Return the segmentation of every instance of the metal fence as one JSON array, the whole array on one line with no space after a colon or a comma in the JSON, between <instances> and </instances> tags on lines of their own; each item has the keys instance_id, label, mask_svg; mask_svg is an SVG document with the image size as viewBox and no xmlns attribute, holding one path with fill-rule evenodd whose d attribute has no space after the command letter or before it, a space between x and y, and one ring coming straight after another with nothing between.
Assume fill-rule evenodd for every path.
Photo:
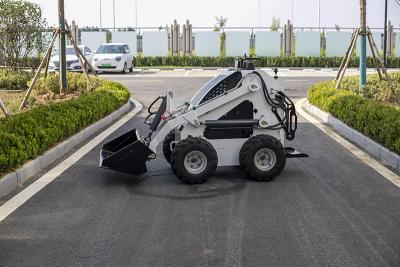
<instances>
[{"instance_id":1,"label":"metal fence","mask_svg":"<svg viewBox=\"0 0 400 267\"><path fill-rule=\"evenodd\" d=\"M204 34L214 32L213 27L193 27L187 21L182 30L175 21L172 26L164 27L116 28L81 28L77 30L76 37L80 44L89 46L93 50L97 50L102 43L119 42L125 42L129 44L132 50L141 55L148 56L187 55L212 56L240 56L244 53L261 56L344 56L355 28L351 27L325 27L321 28L313 27L295 27L289 24L274 30L269 27L224 27L219 34ZM400 28L391 27L389 28L388 47L388 56L400 57L400 44ZM375 40L379 47L383 50L383 28L370 28Z\"/></svg>"}]
</instances>

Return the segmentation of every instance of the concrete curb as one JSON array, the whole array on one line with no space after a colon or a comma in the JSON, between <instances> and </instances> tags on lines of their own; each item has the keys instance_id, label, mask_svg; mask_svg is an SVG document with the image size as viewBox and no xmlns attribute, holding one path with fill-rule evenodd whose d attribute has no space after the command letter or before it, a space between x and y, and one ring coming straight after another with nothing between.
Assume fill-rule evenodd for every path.
<instances>
[{"instance_id":1,"label":"concrete curb","mask_svg":"<svg viewBox=\"0 0 400 267\"><path fill-rule=\"evenodd\" d=\"M28 162L23 166L15 171L6 175L0 179L0 197L6 196L19 186L41 171L41 170L49 165L69 152L84 140L85 140L103 128L108 126L118 118L127 113L131 108L133 104L133 100L131 100L116 111L82 130L65 141L57 145L35 159Z\"/></svg>"},{"instance_id":2,"label":"concrete curb","mask_svg":"<svg viewBox=\"0 0 400 267\"><path fill-rule=\"evenodd\" d=\"M400 171L400 156L381 145L373 140L347 125L330 114L320 109L306 101L304 105L306 111L313 115L317 117L324 122L330 124L333 128L352 142L355 143L362 148L367 151L376 158L379 159L387 165L399 171Z\"/></svg>"}]
</instances>

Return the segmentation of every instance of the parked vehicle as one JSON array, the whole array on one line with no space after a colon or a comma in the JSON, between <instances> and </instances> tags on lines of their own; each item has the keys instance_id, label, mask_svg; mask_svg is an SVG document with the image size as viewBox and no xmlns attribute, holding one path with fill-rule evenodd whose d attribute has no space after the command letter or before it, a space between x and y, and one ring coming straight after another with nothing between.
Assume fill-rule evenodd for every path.
<instances>
[{"instance_id":1,"label":"parked vehicle","mask_svg":"<svg viewBox=\"0 0 400 267\"><path fill-rule=\"evenodd\" d=\"M68 46L67 45L66 50L67 71L74 71L78 72L82 71L82 69L78 58L76 55L75 50L73 46ZM59 71L60 67L59 60L59 55L58 51L56 55L55 55L50 59L49 68L50 71ZM91 62L93 57L92 54L91 50L86 46L84 45L80 45L82 46L78 46L80 50L85 56L89 63L90 62ZM87 65L87 69L89 69L88 67Z\"/></svg>"},{"instance_id":2,"label":"parked vehicle","mask_svg":"<svg viewBox=\"0 0 400 267\"><path fill-rule=\"evenodd\" d=\"M133 71L134 61L134 57L132 52L127 44L121 43L109 43L107 44L102 44L95 54L93 58L92 64L95 70L99 72L116 72L125 73Z\"/></svg>"}]
</instances>

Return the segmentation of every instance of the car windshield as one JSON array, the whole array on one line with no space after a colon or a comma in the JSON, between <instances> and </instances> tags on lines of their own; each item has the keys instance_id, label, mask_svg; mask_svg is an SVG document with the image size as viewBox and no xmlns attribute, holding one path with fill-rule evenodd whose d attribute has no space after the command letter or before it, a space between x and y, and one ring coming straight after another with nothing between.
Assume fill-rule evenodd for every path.
<instances>
[{"instance_id":1,"label":"car windshield","mask_svg":"<svg viewBox=\"0 0 400 267\"><path fill-rule=\"evenodd\" d=\"M75 50L73 47L67 47L66 50L66 55L76 55ZM82 48L79 48L81 52L82 54L83 52ZM59 55L58 51L57 50L57 55Z\"/></svg>"},{"instance_id":2,"label":"car windshield","mask_svg":"<svg viewBox=\"0 0 400 267\"><path fill-rule=\"evenodd\" d=\"M96 52L99 54L122 54L126 51L124 51L124 46L120 45L103 45L105 46L100 46L99 50Z\"/></svg>"}]
</instances>

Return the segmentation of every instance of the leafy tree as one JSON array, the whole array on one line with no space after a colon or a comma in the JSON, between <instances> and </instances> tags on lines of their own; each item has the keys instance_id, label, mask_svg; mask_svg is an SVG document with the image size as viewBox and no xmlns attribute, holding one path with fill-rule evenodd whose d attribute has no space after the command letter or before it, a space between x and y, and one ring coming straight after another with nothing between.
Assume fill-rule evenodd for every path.
<instances>
[{"instance_id":1,"label":"leafy tree","mask_svg":"<svg viewBox=\"0 0 400 267\"><path fill-rule=\"evenodd\" d=\"M228 20L229 19L221 16L219 17L215 16L216 22L214 26L214 31L221 32L222 30L220 41L220 54L221 56L225 55L225 47L226 35L224 31L224 27L226 26Z\"/></svg>"},{"instance_id":2,"label":"leafy tree","mask_svg":"<svg viewBox=\"0 0 400 267\"><path fill-rule=\"evenodd\" d=\"M271 27L271 31L278 31L280 27L280 19L275 17L276 16L273 16L272 21Z\"/></svg>"},{"instance_id":3,"label":"leafy tree","mask_svg":"<svg viewBox=\"0 0 400 267\"><path fill-rule=\"evenodd\" d=\"M216 22L214 26L214 31L223 31L223 29L226 25L228 20L229 19L221 16L219 17L215 16Z\"/></svg>"},{"instance_id":4,"label":"leafy tree","mask_svg":"<svg viewBox=\"0 0 400 267\"><path fill-rule=\"evenodd\" d=\"M42 15L42 11L39 5L27 1L11 0L0 0L0 53L5 65L13 69L18 69L22 67L22 62L26 61L27 58L43 50L44 38L41 31L47 26L46 22Z\"/></svg>"}]
</instances>

